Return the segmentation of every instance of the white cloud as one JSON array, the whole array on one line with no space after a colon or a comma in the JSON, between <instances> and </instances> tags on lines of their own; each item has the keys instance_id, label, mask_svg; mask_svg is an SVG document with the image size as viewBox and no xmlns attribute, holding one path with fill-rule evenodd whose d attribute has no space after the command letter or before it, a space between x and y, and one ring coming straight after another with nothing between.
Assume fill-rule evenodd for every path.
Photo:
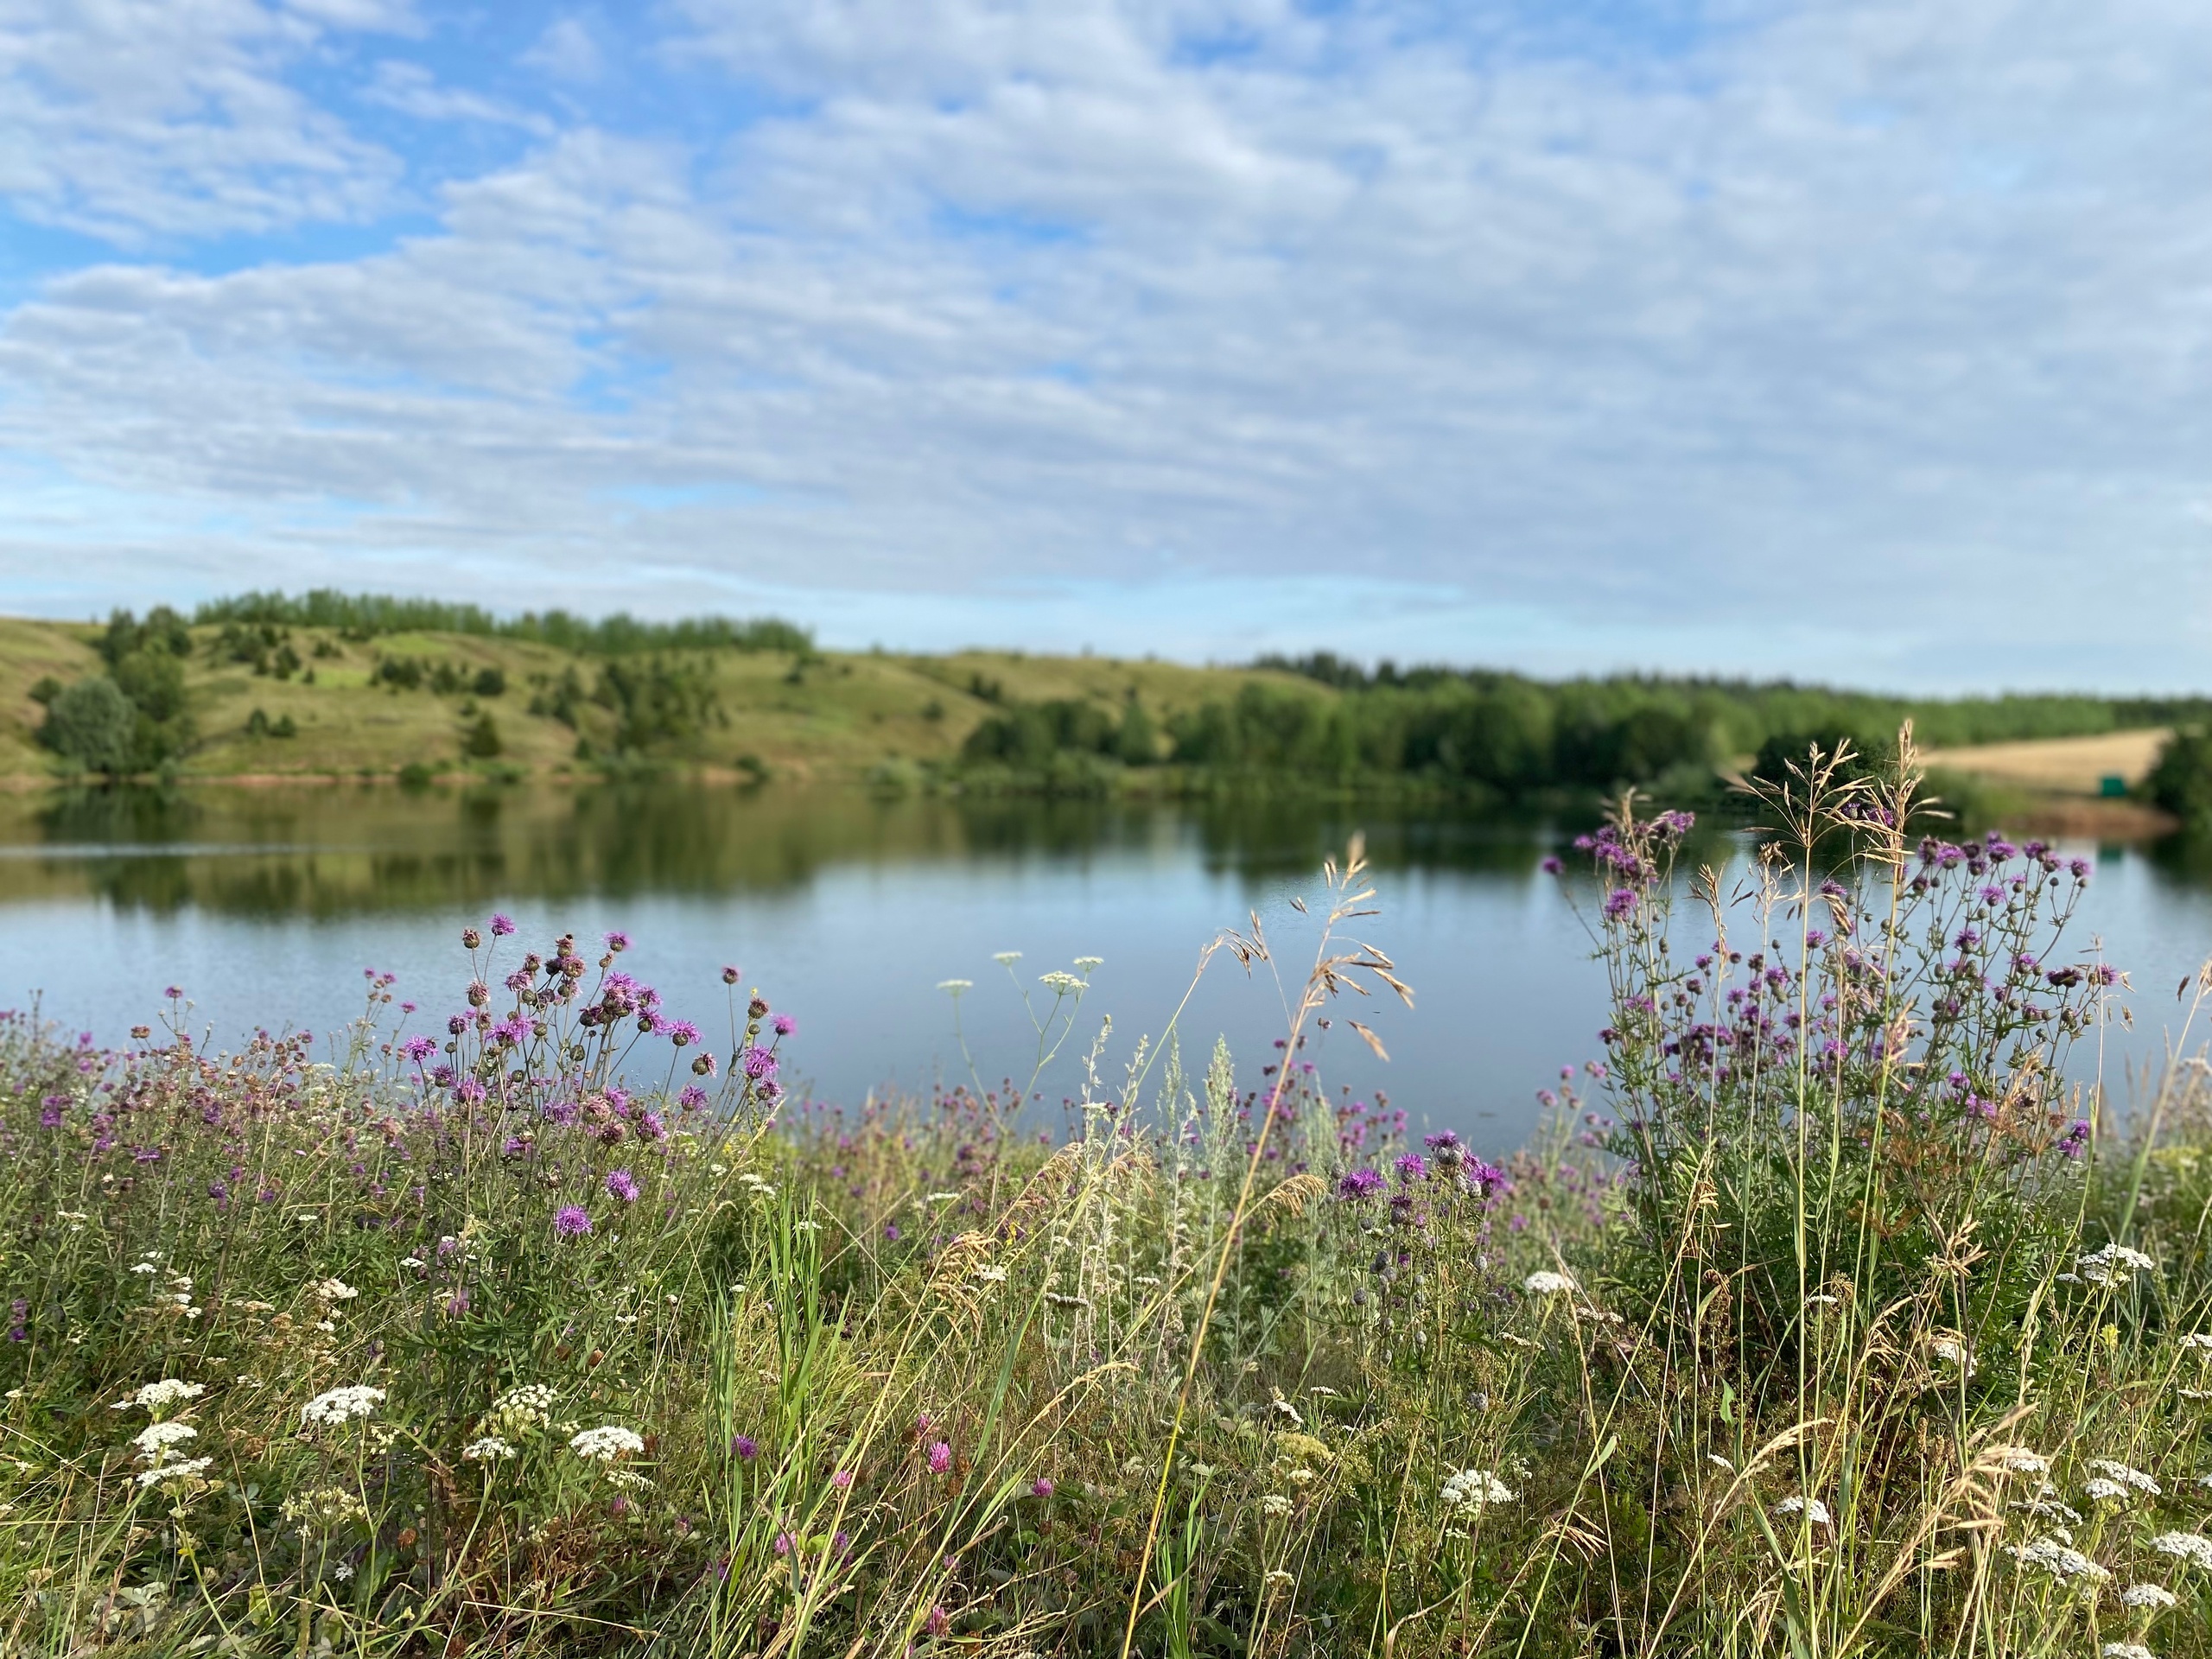
<instances>
[{"instance_id":1,"label":"white cloud","mask_svg":"<svg viewBox=\"0 0 2212 1659\"><path fill-rule=\"evenodd\" d=\"M556 129L549 118L517 107L501 99L440 84L429 71L415 63L389 60L378 63L372 79L361 95L366 101L429 123L470 122L519 128L542 137L551 137Z\"/></svg>"},{"instance_id":2,"label":"white cloud","mask_svg":"<svg viewBox=\"0 0 2212 1659\"><path fill-rule=\"evenodd\" d=\"M522 65L561 81L588 84L599 79L605 67L600 47L585 24L580 19L569 16L553 22L519 60Z\"/></svg>"},{"instance_id":3,"label":"white cloud","mask_svg":"<svg viewBox=\"0 0 2212 1659\"><path fill-rule=\"evenodd\" d=\"M1913 682L2185 678L2209 586L2203 486L2212 295L2201 279L2209 184L2190 163L2212 105L2212 17L2177 1L2132 0L2092 15L2039 0L1878 1L1800 12L1744 6L1707 35L1655 47L1428 27L1373 4L1326 20L1274 3L802 0L726 8L691 0L661 58L694 92L765 88L774 109L709 153L573 124L517 162L444 188L435 230L363 258L215 274L121 264L59 276L0 325L0 440L145 517L230 515L227 538L180 528L167 550L208 582L440 578L497 601L610 592L645 608L760 590L953 595L880 610L955 639L960 613L1011 631L1094 617L1103 649L1154 619L1192 654L1338 639L1396 654L1762 668ZM435 118L499 119L492 93L386 67L371 94ZM333 162L346 189L391 188L366 152ZM685 505L641 511L640 485Z\"/></svg>"}]
</instances>

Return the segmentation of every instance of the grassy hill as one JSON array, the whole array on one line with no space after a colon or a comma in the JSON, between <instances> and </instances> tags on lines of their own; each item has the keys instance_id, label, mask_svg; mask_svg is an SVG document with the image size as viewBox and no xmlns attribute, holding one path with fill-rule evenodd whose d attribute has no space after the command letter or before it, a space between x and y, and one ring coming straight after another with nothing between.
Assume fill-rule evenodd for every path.
<instances>
[{"instance_id":1,"label":"grassy hill","mask_svg":"<svg viewBox=\"0 0 2212 1659\"><path fill-rule=\"evenodd\" d=\"M634 747L659 759L708 770L829 781L860 778L880 767L950 760L976 726L1005 704L1055 698L1086 699L1117 714L1133 695L1160 719L1262 681L1297 696L1328 700L1338 693L1287 672L982 652L935 657L724 649L611 658L527 640L442 632L393 632L363 640L334 628L288 627L254 643L260 660L242 656L239 634L195 625L183 658L185 705L194 734L175 767L183 779L392 776L410 765L438 773L500 769L551 778L588 767L623 748L624 700L607 676L639 677L661 663L696 717ZM0 619L0 778L22 785L59 776L60 762L35 736L47 712L34 694L41 681L66 684L101 671L99 626ZM497 752L471 754L471 742L487 716ZM501 689L480 692L488 670Z\"/></svg>"}]
</instances>

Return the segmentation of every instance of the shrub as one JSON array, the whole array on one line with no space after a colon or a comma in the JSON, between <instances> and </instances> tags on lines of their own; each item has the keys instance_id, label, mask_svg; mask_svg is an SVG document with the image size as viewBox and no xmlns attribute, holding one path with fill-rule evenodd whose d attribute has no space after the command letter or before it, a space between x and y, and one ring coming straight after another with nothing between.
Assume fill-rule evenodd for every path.
<instances>
[{"instance_id":1,"label":"shrub","mask_svg":"<svg viewBox=\"0 0 2212 1659\"><path fill-rule=\"evenodd\" d=\"M72 684L53 697L38 734L42 744L88 770L118 776L133 770L138 711L112 678L105 675L92 675Z\"/></svg>"}]
</instances>

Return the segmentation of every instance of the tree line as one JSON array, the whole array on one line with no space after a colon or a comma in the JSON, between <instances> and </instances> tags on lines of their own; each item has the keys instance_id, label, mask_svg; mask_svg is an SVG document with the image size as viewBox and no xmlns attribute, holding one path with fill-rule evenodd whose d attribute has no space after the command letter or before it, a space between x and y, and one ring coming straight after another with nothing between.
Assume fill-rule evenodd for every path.
<instances>
[{"instance_id":1,"label":"tree line","mask_svg":"<svg viewBox=\"0 0 2212 1659\"><path fill-rule=\"evenodd\" d=\"M196 607L194 620L200 625L234 624L330 629L359 642L392 633L435 632L534 642L583 656L617 657L674 651L783 652L806 657L815 650L812 632L782 619L709 616L664 622L640 620L623 612L596 620L556 609L501 618L477 606L417 597L344 593L323 588L297 596L256 592L208 601Z\"/></svg>"}]
</instances>

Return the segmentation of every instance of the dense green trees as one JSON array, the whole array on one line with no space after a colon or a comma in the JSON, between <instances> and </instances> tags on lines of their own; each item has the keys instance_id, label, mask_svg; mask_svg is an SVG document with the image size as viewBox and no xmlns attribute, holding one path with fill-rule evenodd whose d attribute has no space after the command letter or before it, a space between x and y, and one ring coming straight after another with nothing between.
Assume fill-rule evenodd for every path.
<instances>
[{"instance_id":1,"label":"dense green trees","mask_svg":"<svg viewBox=\"0 0 2212 1659\"><path fill-rule=\"evenodd\" d=\"M192 643L183 619L168 607L157 607L141 623L129 611L116 610L96 646L106 669L65 688L45 688L48 713L37 735L45 746L83 769L114 776L156 770L184 754L195 736L186 700L182 665Z\"/></svg>"},{"instance_id":2,"label":"dense green trees","mask_svg":"<svg viewBox=\"0 0 2212 1659\"><path fill-rule=\"evenodd\" d=\"M440 632L530 640L582 654L613 657L659 652L718 649L811 652L812 632L779 619L706 617L665 623L640 620L624 613L595 620L556 609L504 619L474 605L378 594L347 595L333 589L319 589L295 597L274 592L247 594L204 603L194 612L197 622L258 627L301 626L334 629L359 640L397 632Z\"/></svg>"}]
</instances>

